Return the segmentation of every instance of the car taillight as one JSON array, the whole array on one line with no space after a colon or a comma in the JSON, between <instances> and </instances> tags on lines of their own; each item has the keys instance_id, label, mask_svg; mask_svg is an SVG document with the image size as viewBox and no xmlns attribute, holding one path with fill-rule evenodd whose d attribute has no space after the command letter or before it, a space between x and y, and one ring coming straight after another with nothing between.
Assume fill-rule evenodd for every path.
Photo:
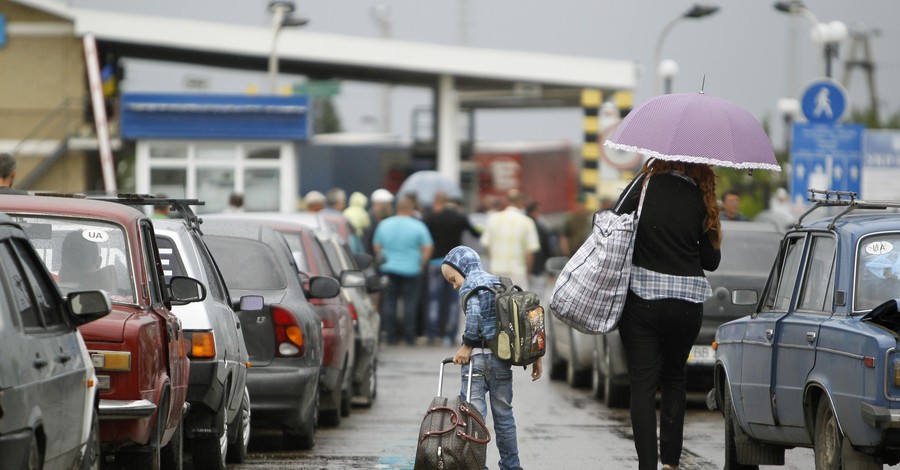
<instances>
[{"instance_id":1,"label":"car taillight","mask_svg":"<svg viewBox=\"0 0 900 470\"><path fill-rule=\"evenodd\" d=\"M354 304L353 303L349 303L348 307L350 312L352 316L352 320L355 322L358 321L358 317L357 310Z\"/></svg>"},{"instance_id":2,"label":"car taillight","mask_svg":"<svg viewBox=\"0 0 900 470\"><path fill-rule=\"evenodd\" d=\"M132 365L130 352L114 351L101 351L95 350L90 352L92 363L97 371L107 371L126 372L130 371Z\"/></svg>"},{"instance_id":3,"label":"car taillight","mask_svg":"<svg viewBox=\"0 0 900 470\"><path fill-rule=\"evenodd\" d=\"M189 357L203 359L215 358L216 354L216 349L214 335L212 331L192 331L190 332L185 332L185 334L189 339L191 346L189 353Z\"/></svg>"},{"instance_id":4,"label":"car taillight","mask_svg":"<svg viewBox=\"0 0 900 470\"><path fill-rule=\"evenodd\" d=\"M302 329L296 321L292 312L282 307L272 305L271 312L274 325L278 355L284 357L299 356L304 354L304 338Z\"/></svg>"}]
</instances>

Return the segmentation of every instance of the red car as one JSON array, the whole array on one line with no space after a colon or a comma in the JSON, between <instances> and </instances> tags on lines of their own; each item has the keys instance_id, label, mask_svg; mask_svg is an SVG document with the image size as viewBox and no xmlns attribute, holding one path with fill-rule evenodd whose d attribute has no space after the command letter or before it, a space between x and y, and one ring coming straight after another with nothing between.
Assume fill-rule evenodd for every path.
<instances>
[{"instance_id":1,"label":"red car","mask_svg":"<svg viewBox=\"0 0 900 470\"><path fill-rule=\"evenodd\" d=\"M202 284L192 278L174 277L166 285L151 222L144 214L136 209L115 203L66 197L32 196L5 196L0 199L0 209L21 225L64 295L74 291L101 289L108 293L113 304L112 311L108 316L78 328L85 340L98 377L101 449L104 454L115 454L115 461L130 468L181 468L182 452L181 418L184 413L189 371L187 352L191 345L186 342L178 318L169 311L173 303L182 304L202 300L206 293Z\"/></svg>"}]
</instances>

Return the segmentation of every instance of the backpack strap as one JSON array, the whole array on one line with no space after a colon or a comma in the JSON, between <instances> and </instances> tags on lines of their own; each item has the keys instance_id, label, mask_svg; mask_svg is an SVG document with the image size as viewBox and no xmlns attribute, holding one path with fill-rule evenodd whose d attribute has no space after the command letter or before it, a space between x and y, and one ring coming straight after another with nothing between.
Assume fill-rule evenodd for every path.
<instances>
[{"instance_id":1,"label":"backpack strap","mask_svg":"<svg viewBox=\"0 0 900 470\"><path fill-rule=\"evenodd\" d=\"M467 293L461 300L461 309L463 314L467 314L466 309L467 303L470 297L477 293L481 291L488 291L498 295L498 291L488 286L479 285L481 286L477 286Z\"/></svg>"}]
</instances>

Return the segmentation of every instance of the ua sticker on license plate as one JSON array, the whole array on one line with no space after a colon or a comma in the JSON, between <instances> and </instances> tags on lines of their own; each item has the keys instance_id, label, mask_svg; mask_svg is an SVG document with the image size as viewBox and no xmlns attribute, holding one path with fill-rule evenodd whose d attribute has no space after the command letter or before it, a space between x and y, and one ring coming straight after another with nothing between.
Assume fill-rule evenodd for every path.
<instances>
[{"instance_id":1,"label":"ua sticker on license plate","mask_svg":"<svg viewBox=\"0 0 900 470\"><path fill-rule=\"evenodd\" d=\"M711 365L715 363L715 353L711 346L695 346L692 347L688 360L688 364L707 364Z\"/></svg>"}]
</instances>

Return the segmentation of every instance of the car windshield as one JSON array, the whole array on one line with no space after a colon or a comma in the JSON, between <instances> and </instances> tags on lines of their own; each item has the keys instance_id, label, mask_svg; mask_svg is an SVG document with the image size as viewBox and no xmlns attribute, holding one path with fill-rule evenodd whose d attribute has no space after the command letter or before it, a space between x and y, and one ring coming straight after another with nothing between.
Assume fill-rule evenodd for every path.
<instances>
[{"instance_id":1,"label":"car windshield","mask_svg":"<svg viewBox=\"0 0 900 470\"><path fill-rule=\"evenodd\" d=\"M721 249L721 261L717 271L722 272L739 272L766 273L770 271L775 260L782 236L775 232L749 231L729 230L724 233Z\"/></svg>"},{"instance_id":2,"label":"car windshield","mask_svg":"<svg viewBox=\"0 0 900 470\"><path fill-rule=\"evenodd\" d=\"M279 290L287 287L280 264L271 248L265 244L257 241L238 238L207 235L203 238L214 257L229 289L248 290Z\"/></svg>"},{"instance_id":3,"label":"car windshield","mask_svg":"<svg viewBox=\"0 0 900 470\"><path fill-rule=\"evenodd\" d=\"M63 295L75 291L94 290L98 289L106 291L113 302L134 304L135 300L133 274L126 235L121 226L99 220L43 217L15 217L25 231L46 267L51 273Z\"/></svg>"},{"instance_id":4,"label":"car windshield","mask_svg":"<svg viewBox=\"0 0 900 470\"><path fill-rule=\"evenodd\" d=\"M873 235L862 239L858 246L856 269L856 293L854 301L854 311L869 310L890 299L900 298L900 234L890 233Z\"/></svg>"}]
</instances>

